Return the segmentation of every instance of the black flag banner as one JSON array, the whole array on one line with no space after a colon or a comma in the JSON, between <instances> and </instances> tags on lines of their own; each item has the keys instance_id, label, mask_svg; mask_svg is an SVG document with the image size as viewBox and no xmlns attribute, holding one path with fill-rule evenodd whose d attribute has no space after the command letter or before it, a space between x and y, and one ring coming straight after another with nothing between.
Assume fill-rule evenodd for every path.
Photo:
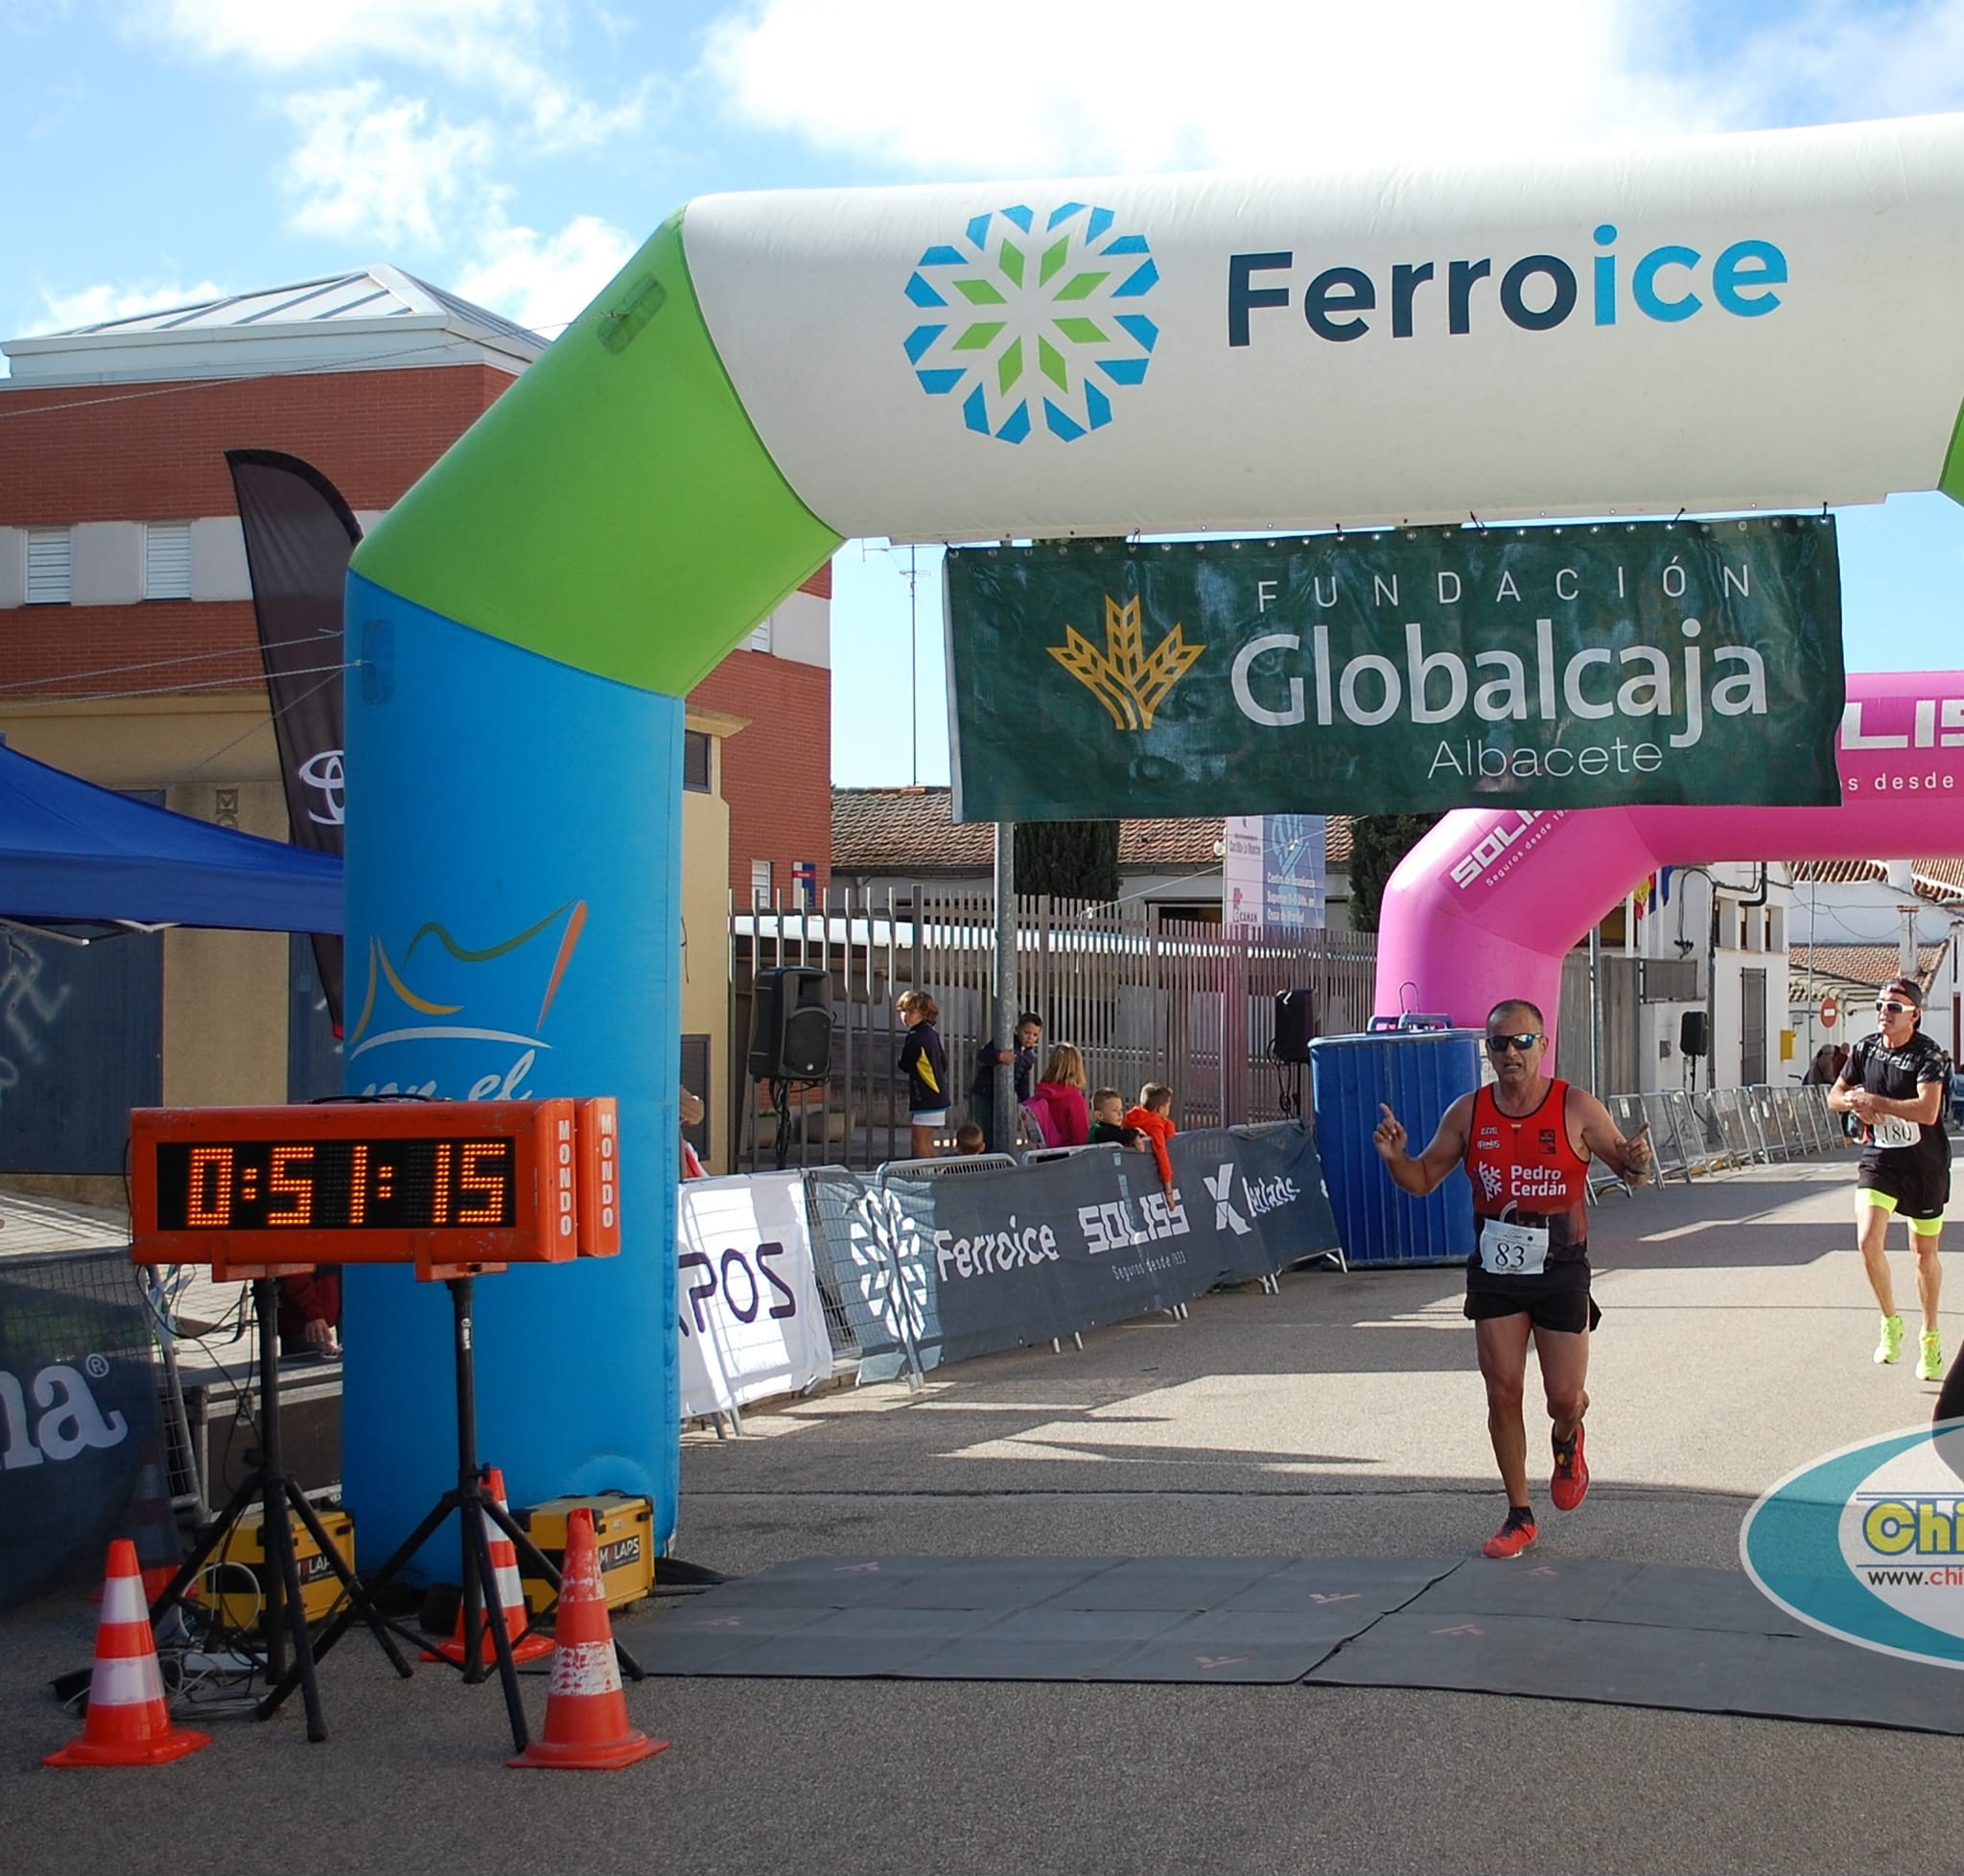
<instances>
[{"instance_id":1,"label":"black flag banner","mask_svg":"<svg viewBox=\"0 0 1964 1876\"><path fill-rule=\"evenodd\" d=\"M250 583L294 844L339 855L344 850L342 595L348 562L362 532L344 499L325 476L301 459L270 450L226 451L245 537ZM342 941L338 934L314 935L317 971L338 1034L342 1019Z\"/></svg>"}]
</instances>

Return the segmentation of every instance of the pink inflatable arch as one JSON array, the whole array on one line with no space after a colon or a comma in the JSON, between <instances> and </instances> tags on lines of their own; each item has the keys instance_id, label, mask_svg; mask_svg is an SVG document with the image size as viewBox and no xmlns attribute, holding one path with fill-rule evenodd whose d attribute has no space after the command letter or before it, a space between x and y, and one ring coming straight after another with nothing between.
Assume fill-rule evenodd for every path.
<instances>
[{"instance_id":1,"label":"pink inflatable arch","mask_svg":"<svg viewBox=\"0 0 1964 1876\"><path fill-rule=\"evenodd\" d=\"M1518 994L1541 1006L1552 1027L1557 1017L1562 958L1632 887L1660 866L1726 860L1964 856L1964 673L1851 674L1836 749L1844 800L1832 808L1768 808L1656 806L1572 810L1462 809L1447 814L1406 857L1386 886L1381 914L1375 1008L1449 1013L1456 1022L1478 1025L1496 997Z\"/></svg>"}]
</instances>

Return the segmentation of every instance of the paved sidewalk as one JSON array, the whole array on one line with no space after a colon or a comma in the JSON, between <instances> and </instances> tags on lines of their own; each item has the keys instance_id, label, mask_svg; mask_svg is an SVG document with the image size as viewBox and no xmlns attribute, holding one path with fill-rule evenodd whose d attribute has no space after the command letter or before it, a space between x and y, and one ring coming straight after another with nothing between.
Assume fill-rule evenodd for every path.
<instances>
[{"instance_id":1,"label":"paved sidewalk","mask_svg":"<svg viewBox=\"0 0 1964 1876\"><path fill-rule=\"evenodd\" d=\"M623 1773L537 1778L505 1771L499 1695L426 1671L401 1685L363 1635L347 1640L321 1672L332 1740L308 1747L295 1710L266 1725L221 1721L214 1747L163 1771L55 1774L35 1762L72 1730L44 1694L49 1674L86 1663L91 1613L78 1598L0 1617L0 1806L8 1869L391 1871L434 1863L478 1872L995 1871L1558 1870L1955 1868L1964 1761L1953 1738L1482 1696L1323 1688L660 1679L628 1689L635 1721L675 1747ZM747 1415L741 1440L687 1440L679 1554L734 1574L816 1553L1432 1555L1470 1550L1501 1511L1456 1271L1285 1277L1279 1297L1241 1291L1087 1337L1085 1349L1023 1351L953 1368L917 1395L896 1383ZM1591 1495L1571 1517L1543 1511L1542 1553L1736 1568L1740 1516L1766 1485L1835 1446L1928 1418L1936 1388L1870 1362L1875 1319L1853 1247L1850 1155L1606 1199L1593 1225L1604 1321L1592 1366ZM665 1619L657 1608L622 1625L628 1642ZM1964 1341L1964 1278L1946 1338Z\"/></svg>"}]
</instances>

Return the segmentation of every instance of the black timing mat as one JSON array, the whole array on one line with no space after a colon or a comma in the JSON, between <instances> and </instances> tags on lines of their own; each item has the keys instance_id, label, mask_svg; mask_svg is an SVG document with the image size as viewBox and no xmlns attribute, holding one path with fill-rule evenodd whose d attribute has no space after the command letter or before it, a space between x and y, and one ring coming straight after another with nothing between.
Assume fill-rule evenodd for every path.
<instances>
[{"instance_id":1,"label":"black timing mat","mask_svg":"<svg viewBox=\"0 0 1964 1876\"><path fill-rule=\"evenodd\" d=\"M779 1677L1289 1683L1458 1690L1964 1734L1964 1674L1859 1649L1809 1630L1761 1595L1742 1573L1594 1559L1530 1558L1498 1563L1476 1558L841 1557L805 1559L725 1583L665 1610L633 1637L641 1661L652 1675Z\"/></svg>"}]
</instances>

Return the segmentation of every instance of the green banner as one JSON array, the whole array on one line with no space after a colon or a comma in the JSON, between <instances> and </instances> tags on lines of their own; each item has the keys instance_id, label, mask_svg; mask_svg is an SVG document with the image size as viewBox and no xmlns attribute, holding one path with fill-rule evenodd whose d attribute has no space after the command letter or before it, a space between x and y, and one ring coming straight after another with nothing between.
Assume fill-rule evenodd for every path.
<instances>
[{"instance_id":1,"label":"green banner","mask_svg":"<svg viewBox=\"0 0 1964 1876\"><path fill-rule=\"evenodd\" d=\"M1404 529L1352 536L1150 544L1108 540L949 551L945 575L958 821L1004 821L1294 812L1420 812L1465 805L1557 809L1638 803L1828 805L1840 799L1834 741L1844 700L1836 534L1825 514L1726 521Z\"/></svg>"}]
</instances>

